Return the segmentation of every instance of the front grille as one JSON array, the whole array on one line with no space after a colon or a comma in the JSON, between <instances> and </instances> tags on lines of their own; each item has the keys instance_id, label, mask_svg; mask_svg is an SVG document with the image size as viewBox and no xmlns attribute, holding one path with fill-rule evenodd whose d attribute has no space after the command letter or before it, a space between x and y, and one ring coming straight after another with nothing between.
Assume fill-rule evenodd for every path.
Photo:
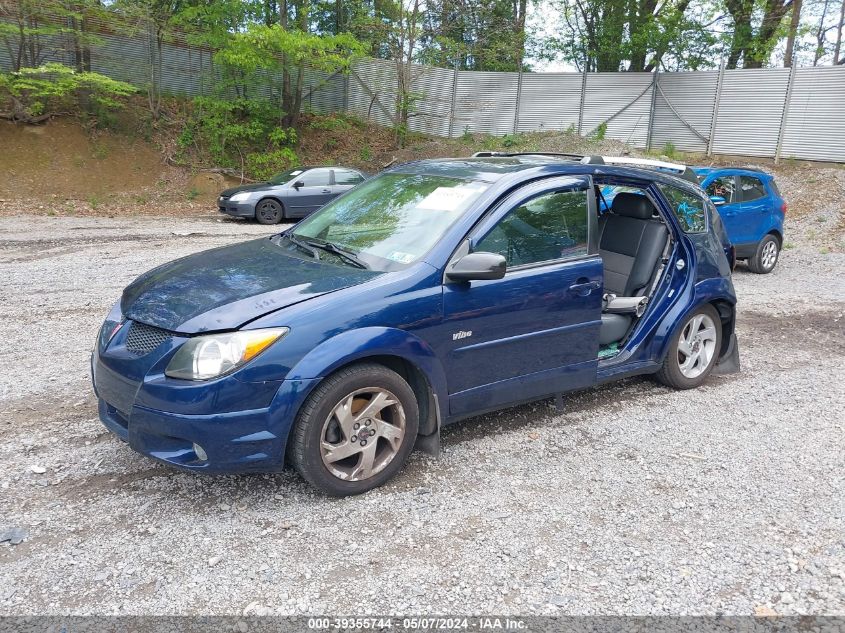
<instances>
[{"instance_id":1,"label":"front grille","mask_svg":"<svg viewBox=\"0 0 845 633\"><path fill-rule=\"evenodd\" d=\"M141 323L133 321L129 328L126 340L126 346L127 350L136 355L141 356L146 355L171 338L171 334L168 331Z\"/></svg>"}]
</instances>

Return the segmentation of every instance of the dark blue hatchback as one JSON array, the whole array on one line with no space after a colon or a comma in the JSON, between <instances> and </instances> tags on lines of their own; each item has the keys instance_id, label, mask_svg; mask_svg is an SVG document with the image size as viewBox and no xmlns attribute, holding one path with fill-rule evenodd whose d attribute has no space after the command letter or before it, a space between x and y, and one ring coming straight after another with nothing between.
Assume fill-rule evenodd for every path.
<instances>
[{"instance_id":1,"label":"dark blue hatchback","mask_svg":"<svg viewBox=\"0 0 845 633\"><path fill-rule=\"evenodd\" d=\"M587 157L515 156L423 161L400 166L356 187L281 235L195 254L151 270L129 285L105 321L91 359L102 422L139 452L178 467L205 472L275 471L290 463L314 486L333 495L356 494L380 485L399 471L414 446L436 450L441 425L480 413L637 374L652 374L663 383L682 389L698 386L713 372L727 373L739 370L729 243L712 203L696 185L668 174L629 166L617 167ZM603 187L617 188L608 212L597 213Z\"/></svg>"}]
</instances>

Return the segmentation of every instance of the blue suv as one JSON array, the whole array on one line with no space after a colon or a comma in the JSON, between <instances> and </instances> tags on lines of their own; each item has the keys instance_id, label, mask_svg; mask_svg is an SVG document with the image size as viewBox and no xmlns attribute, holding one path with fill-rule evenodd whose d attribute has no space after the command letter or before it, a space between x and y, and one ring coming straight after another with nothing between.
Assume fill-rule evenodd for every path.
<instances>
[{"instance_id":1,"label":"blue suv","mask_svg":"<svg viewBox=\"0 0 845 633\"><path fill-rule=\"evenodd\" d=\"M632 375L648 374L676 389L698 387L712 372L729 373L739 369L729 243L713 205L698 186L666 172L606 164L600 157L510 156L421 161L395 167L349 191L282 234L190 255L147 272L128 286L102 326L91 362L102 423L137 451L179 468L204 472L275 471L290 463L312 485L331 495L358 494L383 483L398 473L414 446L436 453L441 425L485 412L552 396ZM598 214L601 187L619 187L608 212Z\"/></svg>"},{"instance_id":2,"label":"blue suv","mask_svg":"<svg viewBox=\"0 0 845 633\"><path fill-rule=\"evenodd\" d=\"M700 179L701 185L718 209L729 238L736 248L736 258L746 260L750 270L761 274L770 273L777 263L784 239L783 224L788 207L780 193L772 176L762 171L751 168L724 168L696 167L695 171Z\"/></svg>"}]
</instances>

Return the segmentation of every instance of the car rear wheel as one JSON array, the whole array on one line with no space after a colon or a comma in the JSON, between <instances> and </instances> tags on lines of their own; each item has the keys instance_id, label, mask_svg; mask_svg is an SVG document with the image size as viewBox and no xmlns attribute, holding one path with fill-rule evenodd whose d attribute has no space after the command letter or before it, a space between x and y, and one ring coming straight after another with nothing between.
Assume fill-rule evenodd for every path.
<instances>
[{"instance_id":1,"label":"car rear wheel","mask_svg":"<svg viewBox=\"0 0 845 633\"><path fill-rule=\"evenodd\" d=\"M298 416L289 442L288 459L304 478L322 492L335 496L345 496L363 493L385 483L400 471L413 448L418 428L418 406L413 390L401 376L380 364L365 363L343 369L323 381L307 399Z\"/></svg>"},{"instance_id":2,"label":"car rear wheel","mask_svg":"<svg viewBox=\"0 0 845 633\"><path fill-rule=\"evenodd\" d=\"M669 350L661 368L655 376L659 382L677 389L689 389L701 385L709 375L718 360L721 344L722 330L721 321L715 308L708 304L696 310L676 333L672 340Z\"/></svg>"},{"instance_id":3,"label":"car rear wheel","mask_svg":"<svg viewBox=\"0 0 845 633\"><path fill-rule=\"evenodd\" d=\"M262 199L256 206L256 220L261 224L267 225L278 224L284 217L284 213L283 206L278 201L271 199Z\"/></svg>"},{"instance_id":4,"label":"car rear wheel","mask_svg":"<svg viewBox=\"0 0 845 633\"><path fill-rule=\"evenodd\" d=\"M780 242L773 234L767 234L758 244L756 252L754 256L748 260L749 269L753 272L759 274L766 274L771 272L774 268L778 260L780 248Z\"/></svg>"}]
</instances>

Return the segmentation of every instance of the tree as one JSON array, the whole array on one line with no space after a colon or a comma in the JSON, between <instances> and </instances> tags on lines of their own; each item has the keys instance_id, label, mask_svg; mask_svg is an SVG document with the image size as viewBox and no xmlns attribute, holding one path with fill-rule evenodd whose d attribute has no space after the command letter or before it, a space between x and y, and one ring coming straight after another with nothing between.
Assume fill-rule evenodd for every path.
<instances>
[{"instance_id":1,"label":"tree","mask_svg":"<svg viewBox=\"0 0 845 633\"><path fill-rule=\"evenodd\" d=\"M10 73L0 74L0 102L11 106L11 111L0 112L0 118L33 124L40 123L56 115L64 109L72 111L86 110L91 111L93 106L112 109L121 106L120 98L136 92L136 88L130 85L93 72L80 72L59 63L49 63L35 68L26 67Z\"/></svg>"},{"instance_id":2,"label":"tree","mask_svg":"<svg viewBox=\"0 0 845 633\"><path fill-rule=\"evenodd\" d=\"M19 70L26 67L38 67L51 58L63 57L66 52L73 51L78 70L90 70L90 47L99 43L100 39L85 30L85 21L93 12L102 13L103 9L97 0L0 0L0 35L13 70Z\"/></svg>"},{"instance_id":3,"label":"tree","mask_svg":"<svg viewBox=\"0 0 845 633\"><path fill-rule=\"evenodd\" d=\"M732 69L737 68L741 63L744 68L760 68L768 61L777 43L781 21L792 6L793 0L763 0L758 7L755 0L725 0L725 5L730 15L733 25L727 68ZM763 11L759 26L755 26L755 10Z\"/></svg>"},{"instance_id":4,"label":"tree","mask_svg":"<svg viewBox=\"0 0 845 633\"><path fill-rule=\"evenodd\" d=\"M716 39L708 29L709 24L686 16L691 0L626 0L560 0L559 6L563 20L562 34L552 40L551 45L578 68L590 71L618 71L649 72L660 67L673 67L679 69L693 69L712 64L712 47Z\"/></svg>"},{"instance_id":5,"label":"tree","mask_svg":"<svg viewBox=\"0 0 845 633\"><path fill-rule=\"evenodd\" d=\"M298 29L287 31L282 23L269 26L262 24L252 24L243 32L233 34L226 46L215 54L216 60L246 74L254 74L261 70L283 73L283 87L280 104L283 114L282 126L293 127L297 124L302 103L303 73L306 66L318 70L330 73L348 70L354 56L364 54L364 47L350 34L318 36Z\"/></svg>"},{"instance_id":6,"label":"tree","mask_svg":"<svg viewBox=\"0 0 845 633\"><path fill-rule=\"evenodd\" d=\"M784 58L784 67L788 68L792 66L795 53L795 41L798 31L800 23L803 0L793 0L790 25L788 33Z\"/></svg>"},{"instance_id":7,"label":"tree","mask_svg":"<svg viewBox=\"0 0 845 633\"><path fill-rule=\"evenodd\" d=\"M833 65L840 64L845 57L840 58L841 48L843 33L843 29L845 29L845 0L842 0L842 4L840 10L840 15L837 29L836 30L836 40L833 57Z\"/></svg>"}]
</instances>

